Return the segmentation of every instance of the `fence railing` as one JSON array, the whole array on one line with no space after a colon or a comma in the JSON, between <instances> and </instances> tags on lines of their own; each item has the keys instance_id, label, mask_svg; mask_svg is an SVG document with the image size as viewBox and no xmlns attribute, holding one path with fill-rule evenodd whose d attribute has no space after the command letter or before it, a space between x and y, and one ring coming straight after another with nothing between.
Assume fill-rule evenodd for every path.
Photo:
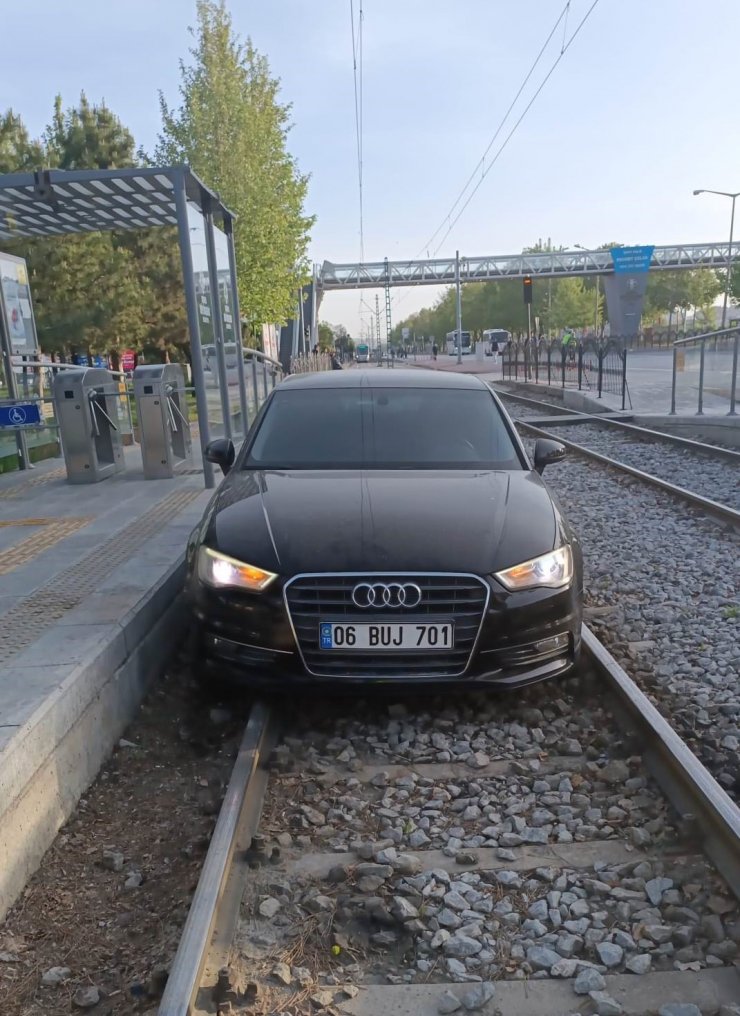
<instances>
[{"instance_id":1,"label":"fence railing","mask_svg":"<svg viewBox=\"0 0 740 1016\"><path fill-rule=\"evenodd\" d=\"M738 361L740 349L740 328L735 327L683 337L673 341L673 352L670 415L676 415L678 374L691 376L698 371L696 415L704 415L705 393L729 399L729 412L725 415L736 416Z\"/></svg>"},{"instance_id":2,"label":"fence railing","mask_svg":"<svg viewBox=\"0 0 740 1016\"><path fill-rule=\"evenodd\" d=\"M48 432L49 441L45 443L58 445L56 454L61 454L59 431L51 389L52 380L59 372L80 369L77 364L43 361L29 357L13 365L18 397L14 400L5 389L6 380L0 372L0 407L31 402L39 404L41 422L37 425L14 428L7 427L0 429L0 460L4 458L5 445L15 440L15 434ZM283 377L283 369L280 362L257 350L245 349L244 374L245 396L243 404L240 395L239 373L236 365L227 366L226 379L230 416L230 428L236 440L244 436L266 398ZM127 441L135 442L138 431L138 415L130 372L110 371L118 383L119 408L115 412L122 433L130 436ZM220 389L222 382L217 370L205 374L206 398L209 426L213 436L219 436L224 430L223 406L216 394ZM187 384L182 390L184 396L192 398L195 410L195 387ZM4 469L0 461L0 472Z\"/></svg>"},{"instance_id":3,"label":"fence railing","mask_svg":"<svg viewBox=\"0 0 740 1016\"><path fill-rule=\"evenodd\" d=\"M617 339L571 339L567 344L558 339L531 338L521 340L511 339L502 353L502 379L575 388L596 393L599 399L606 393L620 395L622 409L631 404L626 374L627 360L627 347Z\"/></svg>"},{"instance_id":4,"label":"fence railing","mask_svg":"<svg viewBox=\"0 0 740 1016\"><path fill-rule=\"evenodd\" d=\"M302 354L291 359L291 373L309 373L330 370L332 367L330 354L323 352Z\"/></svg>"}]
</instances>

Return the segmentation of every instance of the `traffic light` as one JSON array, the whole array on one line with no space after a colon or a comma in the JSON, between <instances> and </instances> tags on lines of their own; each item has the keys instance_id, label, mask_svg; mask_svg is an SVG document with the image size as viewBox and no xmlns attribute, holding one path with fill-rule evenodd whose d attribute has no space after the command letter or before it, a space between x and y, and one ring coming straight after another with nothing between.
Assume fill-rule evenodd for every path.
<instances>
[{"instance_id":1,"label":"traffic light","mask_svg":"<svg viewBox=\"0 0 740 1016\"><path fill-rule=\"evenodd\" d=\"M523 293L525 306L526 305L532 304L532 278L529 276L525 276L523 280Z\"/></svg>"}]
</instances>

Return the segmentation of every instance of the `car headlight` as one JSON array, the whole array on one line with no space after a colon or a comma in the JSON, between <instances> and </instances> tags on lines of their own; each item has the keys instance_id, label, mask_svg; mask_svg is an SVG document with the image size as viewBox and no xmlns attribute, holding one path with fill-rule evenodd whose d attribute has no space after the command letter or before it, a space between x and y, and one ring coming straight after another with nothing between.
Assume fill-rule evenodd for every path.
<instances>
[{"instance_id":1,"label":"car headlight","mask_svg":"<svg viewBox=\"0 0 740 1016\"><path fill-rule=\"evenodd\" d=\"M216 588L230 587L244 589L254 592L262 592L277 576L273 573L250 564L239 561L207 547L201 546L198 552L198 577L203 583Z\"/></svg>"},{"instance_id":2,"label":"car headlight","mask_svg":"<svg viewBox=\"0 0 740 1016\"><path fill-rule=\"evenodd\" d=\"M540 587L559 588L568 585L571 580L573 572L572 553L569 545L565 545L548 553L497 573L493 576L508 589L514 591Z\"/></svg>"}]
</instances>

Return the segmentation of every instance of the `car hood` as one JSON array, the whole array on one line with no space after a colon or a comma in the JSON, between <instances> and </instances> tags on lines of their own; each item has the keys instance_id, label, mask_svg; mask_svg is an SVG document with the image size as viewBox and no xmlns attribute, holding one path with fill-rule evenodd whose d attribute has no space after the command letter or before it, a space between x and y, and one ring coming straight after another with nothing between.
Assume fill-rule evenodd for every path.
<instances>
[{"instance_id":1,"label":"car hood","mask_svg":"<svg viewBox=\"0 0 740 1016\"><path fill-rule=\"evenodd\" d=\"M488 574L552 550L563 523L540 476L533 472L395 470L391 471L233 471L215 496L203 542L234 557L286 576L318 571L449 571Z\"/></svg>"}]
</instances>

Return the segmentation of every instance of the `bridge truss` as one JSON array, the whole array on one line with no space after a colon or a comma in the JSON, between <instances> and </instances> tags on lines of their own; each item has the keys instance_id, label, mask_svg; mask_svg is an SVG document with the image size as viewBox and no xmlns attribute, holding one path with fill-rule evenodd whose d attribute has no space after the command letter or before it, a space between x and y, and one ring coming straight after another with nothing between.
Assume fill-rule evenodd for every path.
<instances>
[{"instance_id":1,"label":"bridge truss","mask_svg":"<svg viewBox=\"0 0 740 1016\"><path fill-rule=\"evenodd\" d=\"M549 278L612 273L614 269L610 250L574 250L512 255L461 258L461 277L463 282L479 282L506 279L521 279L527 276ZM326 260L317 270L318 287L324 291L427 285L447 285L455 282L455 258L335 264ZM655 246L649 270L672 270L706 268L725 268L733 261L740 259L740 243L729 244L725 242Z\"/></svg>"}]
</instances>

